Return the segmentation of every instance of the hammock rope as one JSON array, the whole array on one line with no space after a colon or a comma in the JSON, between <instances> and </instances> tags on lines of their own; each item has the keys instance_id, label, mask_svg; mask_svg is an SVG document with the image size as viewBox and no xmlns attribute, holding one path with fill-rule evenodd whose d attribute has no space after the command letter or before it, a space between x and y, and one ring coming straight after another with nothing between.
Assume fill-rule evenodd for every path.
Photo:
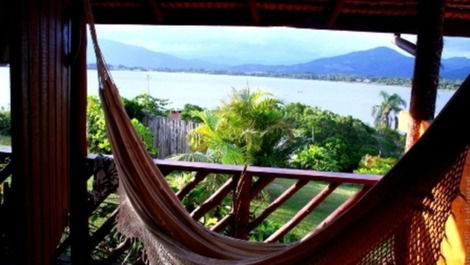
<instances>
[{"instance_id":1,"label":"hammock rope","mask_svg":"<svg viewBox=\"0 0 470 265\"><path fill-rule=\"evenodd\" d=\"M118 90L109 72L98 43L90 2L85 0L84 4L96 58L101 100L105 115L107 130L119 177L121 203L118 218L118 230L128 237L137 238L143 242L146 258L149 264L257 264L436 264L440 251L439 247L444 235L444 224L451 211L451 203L459 193L459 185L467 153L470 135L469 127L455 118L464 113L466 104L470 99L470 82L469 77L421 139L378 184L373 187L355 204L336 219L315 230L300 242L287 245L275 243L256 243L235 239L210 231L192 219L172 190L146 150L132 126L121 102Z\"/></svg>"}]
</instances>

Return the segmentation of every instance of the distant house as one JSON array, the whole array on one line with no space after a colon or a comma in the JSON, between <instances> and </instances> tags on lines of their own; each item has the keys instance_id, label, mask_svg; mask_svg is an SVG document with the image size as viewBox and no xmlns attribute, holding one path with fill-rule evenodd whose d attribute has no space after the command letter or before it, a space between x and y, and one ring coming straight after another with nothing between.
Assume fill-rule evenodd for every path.
<instances>
[{"instance_id":1,"label":"distant house","mask_svg":"<svg viewBox=\"0 0 470 265\"><path fill-rule=\"evenodd\" d=\"M173 112L172 110L168 116L169 119L172 120L181 120L181 110L174 110Z\"/></svg>"}]
</instances>

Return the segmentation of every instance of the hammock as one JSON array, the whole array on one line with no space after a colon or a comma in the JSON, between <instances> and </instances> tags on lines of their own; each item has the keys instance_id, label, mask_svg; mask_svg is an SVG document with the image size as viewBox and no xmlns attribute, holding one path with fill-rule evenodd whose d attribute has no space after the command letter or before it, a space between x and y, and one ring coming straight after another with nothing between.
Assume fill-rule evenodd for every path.
<instances>
[{"instance_id":1,"label":"hammock","mask_svg":"<svg viewBox=\"0 0 470 265\"><path fill-rule=\"evenodd\" d=\"M451 203L460 193L459 186L470 139L470 129L458 119L469 116L467 105L470 100L470 77L466 80L433 124L418 142L379 183L372 188L353 206L333 221L315 230L301 241L289 245L273 243L254 243L232 238L210 231L192 219L168 185L164 177L147 152L133 128L121 103L118 90L110 75L99 47L89 3L85 1L85 12L88 17L91 35L96 56L101 99L105 115L108 134L120 181L121 202L118 219L118 229L126 236L139 239L143 242L147 259L150 264L302 264L435 264L440 257L440 245L445 233L445 223L451 212Z\"/></svg>"}]
</instances>

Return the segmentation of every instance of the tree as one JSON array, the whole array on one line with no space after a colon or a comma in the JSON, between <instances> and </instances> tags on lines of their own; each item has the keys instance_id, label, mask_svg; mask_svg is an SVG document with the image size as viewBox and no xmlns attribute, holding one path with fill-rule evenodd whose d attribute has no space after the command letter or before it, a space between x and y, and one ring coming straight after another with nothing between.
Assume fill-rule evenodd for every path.
<instances>
[{"instance_id":1,"label":"tree","mask_svg":"<svg viewBox=\"0 0 470 265\"><path fill-rule=\"evenodd\" d=\"M291 103L286 106L286 114L295 121L294 126L294 131L296 139L302 139L302 146L314 145L325 149L329 157L336 161L336 165L339 171L344 171L349 172L356 168L361 158L366 154L372 154L377 155L379 152L378 140L374 137L377 133L375 129L350 116L341 116L330 111L323 110L317 107L308 106L300 103ZM298 166L298 163L294 163L293 166Z\"/></svg>"},{"instance_id":2,"label":"tree","mask_svg":"<svg viewBox=\"0 0 470 265\"><path fill-rule=\"evenodd\" d=\"M373 106L372 110L372 114L374 117L374 123L377 128L382 128L380 127L388 128L392 128L391 123L394 122L394 129L398 129L398 123L397 114L406 107L406 103L399 95L395 93L391 95L385 92L386 91L381 91L380 94L382 101L380 104Z\"/></svg>"},{"instance_id":3,"label":"tree","mask_svg":"<svg viewBox=\"0 0 470 265\"><path fill-rule=\"evenodd\" d=\"M201 125L190 134L190 140L193 150L212 153L221 162L225 163L230 161L239 164L246 164L270 166L278 166L285 162L291 152L288 147L292 136L292 125L285 115L280 101L269 94L261 91L252 92L247 88L240 90L234 90L228 101L224 101L221 107L215 111L202 111L197 115L202 121Z\"/></svg>"},{"instance_id":4,"label":"tree","mask_svg":"<svg viewBox=\"0 0 470 265\"><path fill-rule=\"evenodd\" d=\"M162 99L156 98L146 93L137 96L132 99L122 98L123 103L126 111L130 119L134 118L140 121L140 122L144 122L144 118L147 116L167 116L168 112L166 106L169 104L167 99Z\"/></svg>"},{"instance_id":5,"label":"tree","mask_svg":"<svg viewBox=\"0 0 470 265\"><path fill-rule=\"evenodd\" d=\"M197 113L202 111L205 110L201 107L197 105L193 104L185 104L181 113L181 117L183 120L195 122L199 123L202 122L200 118L197 117Z\"/></svg>"},{"instance_id":6,"label":"tree","mask_svg":"<svg viewBox=\"0 0 470 265\"><path fill-rule=\"evenodd\" d=\"M299 152L295 155L293 160L293 164L297 167L305 169L310 169L322 171L339 171L339 166L337 161L331 152L330 152L326 148L314 145L310 145L305 148Z\"/></svg>"},{"instance_id":7,"label":"tree","mask_svg":"<svg viewBox=\"0 0 470 265\"><path fill-rule=\"evenodd\" d=\"M8 136L11 135L11 121L10 112L8 111L6 111L2 108L0 108L0 135Z\"/></svg>"},{"instance_id":8,"label":"tree","mask_svg":"<svg viewBox=\"0 0 470 265\"><path fill-rule=\"evenodd\" d=\"M107 154L111 153L111 146L107 136L106 123L103 110L99 98L96 96L89 96L87 104L87 133L88 151L92 153L102 153ZM147 128L136 118L131 118L131 122L138 135L139 135L144 144L151 155L155 155L158 153L158 149L153 146L153 133Z\"/></svg>"}]
</instances>

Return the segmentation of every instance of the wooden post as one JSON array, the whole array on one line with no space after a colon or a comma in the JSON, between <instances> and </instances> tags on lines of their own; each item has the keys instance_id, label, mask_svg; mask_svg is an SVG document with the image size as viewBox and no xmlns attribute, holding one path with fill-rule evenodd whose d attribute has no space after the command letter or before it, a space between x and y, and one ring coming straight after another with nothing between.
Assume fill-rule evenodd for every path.
<instances>
[{"instance_id":1,"label":"wooden post","mask_svg":"<svg viewBox=\"0 0 470 265\"><path fill-rule=\"evenodd\" d=\"M72 52L69 59L72 68L71 77L71 94L70 145L71 149L70 194L70 237L71 259L72 264L90 264L90 251L89 247L90 241L88 217L89 213L89 206L87 203L87 197L86 158L87 154L86 125L87 87L87 73L86 50L87 46L86 23L83 13L82 1L74 0L72 27L71 35L72 41Z\"/></svg>"},{"instance_id":2,"label":"wooden post","mask_svg":"<svg viewBox=\"0 0 470 265\"><path fill-rule=\"evenodd\" d=\"M234 215L233 224L233 233L234 237L242 239L248 239L249 232L248 228L250 209L251 195L250 197L252 180L252 175L246 172L246 166L244 172L241 176L239 180L233 196L233 210Z\"/></svg>"},{"instance_id":3,"label":"wooden post","mask_svg":"<svg viewBox=\"0 0 470 265\"><path fill-rule=\"evenodd\" d=\"M443 43L442 31L445 0L420 0L418 4L417 16L418 18L418 34L415 64L410 103L410 121L406 144L406 150L412 147L433 120L435 113L435 106L439 77L440 62Z\"/></svg>"},{"instance_id":4,"label":"wooden post","mask_svg":"<svg viewBox=\"0 0 470 265\"><path fill-rule=\"evenodd\" d=\"M27 265L47 265L52 264L56 254L56 249L66 225L69 205L70 143L70 68L67 64L67 56L70 52L70 16L65 12L69 1L57 0L20 0L9 1L12 5L12 27L10 39L11 57L11 102L13 167L12 188L14 199L15 263Z\"/></svg>"}]
</instances>

